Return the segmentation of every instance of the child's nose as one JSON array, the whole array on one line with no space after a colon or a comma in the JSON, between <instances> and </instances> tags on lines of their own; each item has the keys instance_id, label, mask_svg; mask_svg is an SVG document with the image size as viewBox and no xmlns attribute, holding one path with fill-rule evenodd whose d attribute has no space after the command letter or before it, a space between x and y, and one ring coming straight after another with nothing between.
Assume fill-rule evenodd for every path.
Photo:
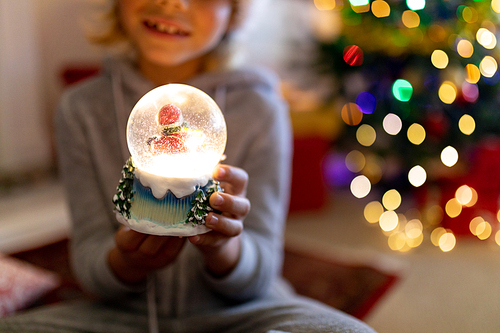
<instances>
[{"instance_id":1,"label":"child's nose","mask_svg":"<svg viewBox=\"0 0 500 333\"><path fill-rule=\"evenodd\" d=\"M188 0L155 0L155 2L159 5L164 6L168 6L173 8L180 9L185 8L187 5Z\"/></svg>"}]
</instances>

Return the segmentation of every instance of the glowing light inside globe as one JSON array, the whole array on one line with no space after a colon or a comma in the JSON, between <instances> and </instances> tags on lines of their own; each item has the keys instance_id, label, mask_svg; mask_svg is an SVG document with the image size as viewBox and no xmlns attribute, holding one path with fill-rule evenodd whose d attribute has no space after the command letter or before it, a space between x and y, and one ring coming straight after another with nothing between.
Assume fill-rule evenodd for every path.
<instances>
[{"instance_id":1,"label":"glowing light inside globe","mask_svg":"<svg viewBox=\"0 0 500 333\"><path fill-rule=\"evenodd\" d=\"M206 94L200 90L187 85L177 84L169 84L154 89L142 97L135 106L130 115L127 126L127 144L136 167L148 173L163 177L180 178L192 178L202 176L211 175L214 168L220 160L224 151L227 137L225 120L217 104Z\"/></svg>"}]
</instances>

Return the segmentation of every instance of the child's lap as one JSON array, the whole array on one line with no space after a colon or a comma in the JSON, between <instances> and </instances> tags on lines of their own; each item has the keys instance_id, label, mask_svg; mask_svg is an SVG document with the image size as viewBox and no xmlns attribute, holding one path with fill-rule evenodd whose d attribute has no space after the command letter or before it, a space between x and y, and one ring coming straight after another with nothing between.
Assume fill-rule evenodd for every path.
<instances>
[{"instance_id":1,"label":"child's lap","mask_svg":"<svg viewBox=\"0 0 500 333\"><path fill-rule=\"evenodd\" d=\"M258 300L235 306L219 312L189 316L175 319L159 318L160 332L180 332L195 333L214 332L218 333L253 332L265 332L273 330L288 332L372 332L374 331L361 322L340 312L313 301L302 298L288 298L286 299L268 299ZM98 332L143 333L148 331L148 320L146 312L133 311L125 308L86 301L78 301L58 304L33 310L0 320L0 332L45 332L58 333L81 332Z\"/></svg>"}]
</instances>

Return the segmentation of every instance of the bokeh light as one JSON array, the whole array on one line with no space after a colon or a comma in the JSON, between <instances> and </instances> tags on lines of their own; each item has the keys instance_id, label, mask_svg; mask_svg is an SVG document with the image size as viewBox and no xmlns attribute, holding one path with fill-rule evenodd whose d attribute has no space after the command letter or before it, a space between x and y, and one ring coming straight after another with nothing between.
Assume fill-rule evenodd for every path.
<instances>
[{"instance_id":1,"label":"bokeh light","mask_svg":"<svg viewBox=\"0 0 500 333\"><path fill-rule=\"evenodd\" d=\"M407 134L408 139L411 143L415 145L419 145L424 141L426 136L426 132L423 126L417 123L413 123L408 129Z\"/></svg>"},{"instance_id":2,"label":"bokeh light","mask_svg":"<svg viewBox=\"0 0 500 333\"><path fill-rule=\"evenodd\" d=\"M472 7L463 5L459 5L457 9L457 17L461 20L468 23L473 23L477 22L478 18L478 14L476 10Z\"/></svg>"},{"instance_id":3,"label":"bokeh light","mask_svg":"<svg viewBox=\"0 0 500 333\"><path fill-rule=\"evenodd\" d=\"M485 56L481 61L479 67L481 74L487 78L492 78L495 74L497 72L498 66L497 62L493 57L489 56Z\"/></svg>"},{"instance_id":4,"label":"bokeh light","mask_svg":"<svg viewBox=\"0 0 500 333\"><path fill-rule=\"evenodd\" d=\"M472 197L470 201L467 203L463 205L467 207L472 207L476 204L478 200L478 196L477 192L474 188L470 187L469 187L472 193Z\"/></svg>"},{"instance_id":5,"label":"bokeh light","mask_svg":"<svg viewBox=\"0 0 500 333\"><path fill-rule=\"evenodd\" d=\"M443 69L447 67L449 62L449 58L448 56L444 51L440 50L434 50L432 54L431 55L431 61L434 66L439 69Z\"/></svg>"},{"instance_id":6,"label":"bokeh light","mask_svg":"<svg viewBox=\"0 0 500 333\"><path fill-rule=\"evenodd\" d=\"M485 240L487 239L491 236L492 232L492 229L491 224L484 220L480 222L479 223L476 228L475 233L476 231L475 235L481 240Z\"/></svg>"},{"instance_id":7,"label":"bokeh light","mask_svg":"<svg viewBox=\"0 0 500 333\"><path fill-rule=\"evenodd\" d=\"M490 31L489 30L484 28L481 28L477 31L476 38L479 44L481 44L484 48L489 49L493 49L495 48L497 43L496 36Z\"/></svg>"},{"instance_id":8,"label":"bokeh light","mask_svg":"<svg viewBox=\"0 0 500 333\"><path fill-rule=\"evenodd\" d=\"M346 155L345 162L346 167L352 172L356 173L359 172L365 167L366 161L364 154L357 150L353 150Z\"/></svg>"},{"instance_id":9,"label":"bokeh light","mask_svg":"<svg viewBox=\"0 0 500 333\"><path fill-rule=\"evenodd\" d=\"M384 193L383 197L382 198L382 203L385 208L392 211L397 209L401 204L402 200L401 194L396 190L395 189L391 189Z\"/></svg>"},{"instance_id":10,"label":"bokeh light","mask_svg":"<svg viewBox=\"0 0 500 333\"><path fill-rule=\"evenodd\" d=\"M479 80L481 76L481 74L480 70L476 65L472 64L467 64L465 68L466 72L466 76L465 80L470 83L472 84L476 84Z\"/></svg>"},{"instance_id":11,"label":"bokeh light","mask_svg":"<svg viewBox=\"0 0 500 333\"><path fill-rule=\"evenodd\" d=\"M480 216L477 216L472 219L469 224L469 229L471 233L475 236L479 235L478 234L478 230L479 232L483 231L478 229L479 225L485 220Z\"/></svg>"},{"instance_id":12,"label":"bokeh light","mask_svg":"<svg viewBox=\"0 0 500 333\"><path fill-rule=\"evenodd\" d=\"M451 198L446 204L445 207L445 211L448 216L452 218L456 218L457 217L461 214L462 210L462 206L459 201L455 198Z\"/></svg>"},{"instance_id":13,"label":"bokeh light","mask_svg":"<svg viewBox=\"0 0 500 333\"><path fill-rule=\"evenodd\" d=\"M382 230L387 232L390 231L394 230L398 225L399 219L397 213L391 210L392 211L387 211L385 212L380 216L379 225Z\"/></svg>"},{"instance_id":14,"label":"bokeh light","mask_svg":"<svg viewBox=\"0 0 500 333\"><path fill-rule=\"evenodd\" d=\"M397 115L390 113L384 117L383 122L383 127L386 132L391 135L396 135L401 131L402 127L402 123L401 119Z\"/></svg>"},{"instance_id":15,"label":"bokeh light","mask_svg":"<svg viewBox=\"0 0 500 333\"><path fill-rule=\"evenodd\" d=\"M319 10L323 11L332 10L336 7L336 0L314 0L315 7Z\"/></svg>"},{"instance_id":16,"label":"bokeh light","mask_svg":"<svg viewBox=\"0 0 500 333\"><path fill-rule=\"evenodd\" d=\"M351 192L355 197L359 198L363 198L367 196L370 193L371 189L371 184L369 180L366 176L362 175L359 175L353 179L350 186Z\"/></svg>"},{"instance_id":17,"label":"bokeh light","mask_svg":"<svg viewBox=\"0 0 500 333\"><path fill-rule=\"evenodd\" d=\"M477 85L466 82L465 81L462 85L462 95L465 100L470 103L475 103L479 97L479 89Z\"/></svg>"},{"instance_id":18,"label":"bokeh light","mask_svg":"<svg viewBox=\"0 0 500 333\"><path fill-rule=\"evenodd\" d=\"M396 99L403 102L406 102L410 100L412 96L413 92L413 88L411 84L407 81L403 79L399 79L394 82L392 89L393 94Z\"/></svg>"},{"instance_id":19,"label":"bokeh light","mask_svg":"<svg viewBox=\"0 0 500 333\"><path fill-rule=\"evenodd\" d=\"M379 222L381 216L384 212L384 209L381 203L377 201L372 201L365 206L364 211L364 216L366 220L370 223L375 223Z\"/></svg>"},{"instance_id":20,"label":"bokeh light","mask_svg":"<svg viewBox=\"0 0 500 333\"><path fill-rule=\"evenodd\" d=\"M471 135L475 130L476 125L473 117L467 114L464 114L459 120L459 128L462 133L466 135Z\"/></svg>"},{"instance_id":21,"label":"bokeh light","mask_svg":"<svg viewBox=\"0 0 500 333\"><path fill-rule=\"evenodd\" d=\"M474 51L474 48L471 42L465 39L460 39L457 44L456 47L456 49L459 55L464 58L469 58L473 55Z\"/></svg>"},{"instance_id":22,"label":"bokeh light","mask_svg":"<svg viewBox=\"0 0 500 333\"><path fill-rule=\"evenodd\" d=\"M407 10L403 12L402 17L402 21L404 25L408 28L415 28L419 26L420 24L420 16L415 12L411 10Z\"/></svg>"},{"instance_id":23,"label":"bokeh light","mask_svg":"<svg viewBox=\"0 0 500 333\"><path fill-rule=\"evenodd\" d=\"M408 221L405 227L405 233L408 238L415 239L421 236L423 232L423 225L421 221L417 219L413 219L409 221Z\"/></svg>"},{"instance_id":24,"label":"bokeh light","mask_svg":"<svg viewBox=\"0 0 500 333\"><path fill-rule=\"evenodd\" d=\"M449 232L445 232L439 239L438 243L440 248L443 252L447 252L452 251L456 244L456 238L453 233Z\"/></svg>"},{"instance_id":25,"label":"bokeh light","mask_svg":"<svg viewBox=\"0 0 500 333\"><path fill-rule=\"evenodd\" d=\"M399 251L403 250L406 244L406 241L404 233L400 232L396 232L389 235L388 240L388 244L390 249L394 251Z\"/></svg>"},{"instance_id":26,"label":"bokeh light","mask_svg":"<svg viewBox=\"0 0 500 333\"><path fill-rule=\"evenodd\" d=\"M363 118L363 114L359 108L355 103L346 103L343 107L341 111L341 116L344 122L348 125L353 126L357 125L361 122Z\"/></svg>"},{"instance_id":27,"label":"bokeh light","mask_svg":"<svg viewBox=\"0 0 500 333\"><path fill-rule=\"evenodd\" d=\"M350 45L345 48L343 52L343 58L345 62L351 66L358 66L362 65L364 57L364 54L362 50L359 46L355 45Z\"/></svg>"},{"instance_id":28,"label":"bokeh light","mask_svg":"<svg viewBox=\"0 0 500 333\"><path fill-rule=\"evenodd\" d=\"M441 155L441 160L443 164L449 167L451 167L455 165L458 161L459 156L458 152L455 148L451 146L448 146L442 150Z\"/></svg>"},{"instance_id":29,"label":"bokeh light","mask_svg":"<svg viewBox=\"0 0 500 333\"><path fill-rule=\"evenodd\" d=\"M372 114L374 111L376 107L377 101L374 95L368 92L362 92L357 96L356 101L356 103L363 114Z\"/></svg>"},{"instance_id":30,"label":"bokeh light","mask_svg":"<svg viewBox=\"0 0 500 333\"><path fill-rule=\"evenodd\" d=\"M457 96L457 89L455 85L451 82L449 81L445 81L440 87L438 91L438 94L441 101L446 104L452 104L455 100Z\"/></svg>"},{"instance_id":31,"label":"bokeh light","mask_svg":"<svg viewBox=\"0 0 500 333\"><path fill-rule=\"evenodd\" d=\"M390 10L391 12L390 6L386 1L380 0L376 0L372 2L371 8L373 15L377 17L378 18L388 17L390 14Z\"/></svg>"},{"instance_id":32,"label":"bokeh light","mask_svg":"<svg viewBox=\"0 0 500 333\"><path fill-rule=\"evenodd\" d=\"M375 142L376 138L376 133L375 129L371 126L367 124L364 124L360 126L356 132L356 137L359 143L364 146L368 147L372 145Z\"/></svg>"},{"instance_id":33,"label":"bokeh light","mask_svg":"<svg viewBox=\"0 0 500 333\"><path fill-rule=\"evenodd\" d=\"M428 29L427 33L429 37L433 42L438 43L442 42L446 39L447 33L446 31L441 25L437 24L432 24Z\"/></svg>"},{"instance_id":34,"label":"bokeh light","mask_svg":"<svg viewBox=\"0 0 500 333\"><path fill-rule=\"evenodd\" d=\"M369 4L369 0L349 0L350 4L353 6L365 6Z\"/></svg>"},{"instance_id":35,"label":"bokeh light","mask_svg":"<svg viewBox=\"0 0 500 333\"><path fill-rule=\"evenodd\" d=\"M410 169L408 176L409 182L415 187L419 187L424 184L427 178L427 174L425 170L422 166L418 165Z\"/></svg>"},{"instance_id":36,"label":"bokeh light","mask_svg":"<svg viewBox=\"0 0 500 333\"><path fill-rule=\"evenodd\" d=\"M495 11L496 13L500 13L500 0L492 0L491 2L491 6L494 12Z\"/></svg>"},{"instance_id":37,"label":"bokeh light","mask_svg":"<svg viewBox=\"0 0 500 333\"><path fill-rule=\"evenodd\" d=\"M470 203L473 198L473 194L472 190L469 186L465 185L461 185L457 190L455 194L455 197L460 204L462 205L466 205Z\"/></svg>"},{"instance_id":38,"label":"bokeh light","mask_svg":"<svg viewBox=\"0 0 500 333\"><path fill-rule=\"evenodd\" d=\"M407 0L406 3L409 9L415 11L424 9L426 4L426 0Z\"/></svg>"},{"instance_id":39,"label":"bokeh light","mask_svg":"<svg viewBox=\"0 0 500 333\"><path fill-rule=\"evenodd\" d=\"M448 231L442 227L436 227L431 233L430 238L433 245L438 246L439 246L439 241L442 236Z\"/></svg>"}]
</instances>

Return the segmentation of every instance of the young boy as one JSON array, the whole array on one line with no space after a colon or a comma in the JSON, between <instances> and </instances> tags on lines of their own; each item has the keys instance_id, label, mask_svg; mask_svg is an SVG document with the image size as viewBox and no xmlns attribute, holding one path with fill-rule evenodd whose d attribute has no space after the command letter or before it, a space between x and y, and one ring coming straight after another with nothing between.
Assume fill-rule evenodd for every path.
<instances>
[{"instance_id":1,"label":"young boy","mask_svg":"<svg viewBox=\"0 0 500 333\"><path fill-rule=\"evenodd\" d=\"M61 173L66 186L72 214L73 230L71 250L74 271L84 288L96 296L96 300L56 305L11 318L0 324L9 331L66 332L143 332L158 325L160 332L265 332L273 330L296 332L374 332L357 320L319 303L295 295L280 276L283 253L283 233L287 210L291 159L291 136L286 106L277 92L278 79L261 68L230 68L224 60L226 46L231 42L231 33L237 29L249 0L115 0L108 16L111 29L93 39L108 45L118 41L127 43L131 52L127 56L107 60L102 75L68 90L62 99L56 121ZM125 136L127 117L141 96L156 86L175 82L191 84L211 95L220 106L226 119L228 134L225 165L220 165L214 173L225 191L210 198L210 205L223 213L209 215L205 223L212 231L206 234L184 238L145 235L120 226L116 220L111 201L124 163L129 157ZM152 288L146 289L148 277Z\"/></svg>"}]
</instances>

